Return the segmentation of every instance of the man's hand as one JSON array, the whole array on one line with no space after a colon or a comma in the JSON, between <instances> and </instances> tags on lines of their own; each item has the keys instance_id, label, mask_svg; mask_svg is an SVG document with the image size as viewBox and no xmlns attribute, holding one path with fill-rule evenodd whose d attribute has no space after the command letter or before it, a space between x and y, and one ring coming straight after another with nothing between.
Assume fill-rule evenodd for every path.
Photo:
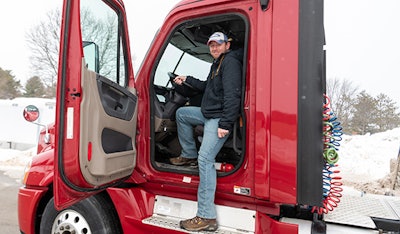
<instances>
[{"instance_id":1,"label":"man's hand","mask_svg":"<svg viewBox=\"0 0 400 234\"><path fill-rule=\"evenodd\" d=\"M229 134L229 130L221 129L223 128L218 128L218 137L221 138L222 138Z\"/></svg>"},{"instance_id":2,"label":"man's hand","mask_svg":"<svg viewBox=\"0 0 400 234\"><path fill-rule=\"evenodd\" d=\"M174 78L174 82L179 85L183 85L181 84L186 81L186 76L177 76Z\"/></svg>"}]
</instances>

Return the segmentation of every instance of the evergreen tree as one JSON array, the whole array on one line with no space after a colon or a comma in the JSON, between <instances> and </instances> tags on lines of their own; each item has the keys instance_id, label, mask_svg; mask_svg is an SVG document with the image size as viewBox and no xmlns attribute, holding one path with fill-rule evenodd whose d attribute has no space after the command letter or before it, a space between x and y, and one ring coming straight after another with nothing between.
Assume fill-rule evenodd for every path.
<instances>
[{"instance_id":1,"label":"evergreen tree","mask_svg":"<svg viewBox=\"0 0 400 234\"><path fill-rule=\"evenodd\" d=\"M364 91L358 93L358 87L356 87L349 81L336 78L327 80L327 94L331 101L331 106L341 124L344 133L349 134L358 134L375 133L390 130L394 128L400 127L400 114L396 103L385 94L380 94L375 98Z\"/></svg>"},{"instance_id":2,"label":"evergreen tree","mask_svg":"<svg viewBox=\"0 0 400 234\"><path fill-rule=\"evenodd\" d=\"M377 109L377 103L375 98L363 91L359 95L358 93L354 106L355 110L350 126L349 126L351 131L358 134L374 133L378 131L378 127L375 121L378 110Z\"/></svg>"},{"instance_id":3,"label":"evergreen tree","mask_svg":"<svg viewBox=\"0 0 400 234\"><path fill-rule=\"evenodd\" d=\"M25 87L25 91L23 95L23 96L28 97L44 97L45 95L45 86L44 86L42 81L41 80L38 76L34 76L27 80Z\"/></svg>"},{"instance_id":4,"label":"evergreen tree","mask_svg":"<svg viewBox=\"0 0 400 234\"><path fill-rule=\"evenodd\" d=\"M4 70L0 67L0 99L12 99L21 95L20 91L19 91L21 87L20 81L15 79L16 78L12 75L10 70Z\"/></svg>"},{"instance_id":5,"label":"evergreen tree","mask_svg":"<svg viewBox=\"0 0 400 234\"><path fill-rule=\"evenodd\" d=\"M380 132L383 131L391 130L392 129L400 126L400 115L398 111L397 113L397 107L394 101L384 94L379 94L376 99L377 107L377 113L375 117L375 122Z\"/></svg>"}]
</instances>

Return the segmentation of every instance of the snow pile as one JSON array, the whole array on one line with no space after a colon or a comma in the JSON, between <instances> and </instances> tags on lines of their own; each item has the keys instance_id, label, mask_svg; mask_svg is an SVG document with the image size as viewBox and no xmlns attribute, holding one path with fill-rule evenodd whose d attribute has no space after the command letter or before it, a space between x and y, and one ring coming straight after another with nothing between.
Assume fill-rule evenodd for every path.
<instances>
[{"instance_id":1,"label":"snow pile","mask_svg":"<svg viewBox=\"0 0 400 234\"><path fill-rule=\"evenodd\" d=\"M340 175L342 178L345 188L348 187L356 189L363 192L377 194L388 194L400 196L400 189L398 184L393 192L392 188L393 188L394 171L397 164L397 158L399 153L400 143L400 128L396 128L382 133L349 136L347 135L343 136L339 150L339 168L341 171ZM400 180L396 182L399 184Z\"/></svg>"},{"instance_id":2,"label":"snow pile","mask_svg":"<svg viewBox=\"0 0 400 234\"><path fill-rule=\"evenodd\" d=\"M23 176L23 171L25 167L31 158L32 156L36 155L36 148L32 148L28 150L24 151L15 150L11 149L4 149L0 148L0 171L4 171L4 174L8 175L9 177L17 179L18 183Z\"/></svg>"},{"instance_id":3,"label":"snow pile","mask_svg":"<svg viewBox=\"0 0 400 234\"><path fill-rule=\"evenodd\" d=\"M339 152L339 161L338 163L341 169L341 174L344 181L349 181L353 182L362 181L371 181L380 179L388 175L390 171L390 160L393 159L397 160L400 144L400 127L392 130L380 133L363 135L357 135L351 136L345 135L340 143Z\"/></svg>"}]
</instances>

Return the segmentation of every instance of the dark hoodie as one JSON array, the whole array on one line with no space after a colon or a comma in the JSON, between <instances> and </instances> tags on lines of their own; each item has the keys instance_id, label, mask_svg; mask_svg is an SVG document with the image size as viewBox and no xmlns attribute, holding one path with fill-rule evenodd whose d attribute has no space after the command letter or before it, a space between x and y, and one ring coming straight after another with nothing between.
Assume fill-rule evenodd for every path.
<instances>
[{"instance_id":1,"label":"dark hoodie","mask_svg":"<svg viewBox=\"0 0 400 234\"><path fill-rule=\"evenodd\" d=\"M206 81L202 81L190 76L187 77L186 82L193 86L196 89L204 92L201 105L201 110L205 118L220 118L219 124L219 128L225 129L231 131L234 123L237 119L239 114L241 98L242 63L243 54L242 51L228 51L217 59L213 61L210 71Z\"/></svg>"}]
</instances>

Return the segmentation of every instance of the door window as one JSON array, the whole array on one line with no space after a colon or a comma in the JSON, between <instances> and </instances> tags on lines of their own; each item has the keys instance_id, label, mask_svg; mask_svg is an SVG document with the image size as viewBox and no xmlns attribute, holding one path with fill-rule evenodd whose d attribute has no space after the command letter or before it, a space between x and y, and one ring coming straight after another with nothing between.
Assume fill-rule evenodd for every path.
<instances>
[{"instance_id":1,"label":"door window","mask_svg":"<svg viewBox=\"0 0 400 234\"><path fill-rule=\"evenodd\" d=\"M82 38L84 49L85 60L88 68L124 87L125 87L127 78L125 64L124 55L122 46L123 42L121 38L118 14L102 1L94 0L81 0L81 24ZM90 49L86 49L85 43L87 44Z\"/></svg>"}]
</instances>

